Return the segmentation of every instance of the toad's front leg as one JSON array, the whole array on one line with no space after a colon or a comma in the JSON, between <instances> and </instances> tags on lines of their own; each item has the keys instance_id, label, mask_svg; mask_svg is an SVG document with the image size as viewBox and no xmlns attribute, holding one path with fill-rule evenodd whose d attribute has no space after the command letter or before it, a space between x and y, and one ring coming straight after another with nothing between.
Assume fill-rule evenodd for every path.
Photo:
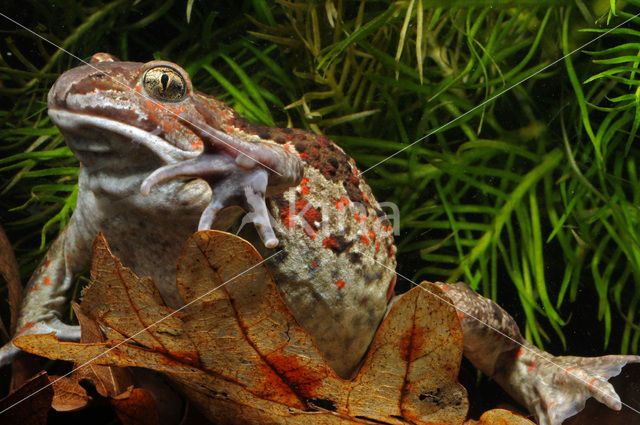
<instances>
[{"instance_id":1,"label":"toad's front leg","mask_svg":"<svg viewBox=\"0 0 640 425\"><path fill-rule=\"evenodd\" d=\"M537 416L539 425L558 425L584 408L586 400L591 396L612 409L621 410L621 401L608 379L619 374L622 368L628 363L640 363L640 356L620 355L587 358L583 357L561 356L556 357L533 346L523 338L513 318L504 310L492 301L481 296L463 283L449 284L438 284L451 299L458 312L463 332L464 355L481 371L495 380L513 397Z\"/></svg>"},{"instance_id":2,"label":"toad's front leg","mask_svg":"<svg viewBox=\"0 0 640 425\"><path fill-rule=\"evenodd\" d=\"M141 186L141 192L147 196L155 184L178 177L198 177L207 181L211 187L213 194L210 202L200 217L198 230L208 230L221 210L233 206L239 206L247 212L247 219L253 223L258 234L267 248L273 248L278 245L278 240L272 227L265 201L268 194L280 193L289 187L296 186L302 178L303 166L299 158L283 148L265 143L261 145L253 145L219 130L202 121L194 122L182 119L180 120L205 142L205 151L196 158L160 167L145 179Z\"/></svg>"}]
</instances>

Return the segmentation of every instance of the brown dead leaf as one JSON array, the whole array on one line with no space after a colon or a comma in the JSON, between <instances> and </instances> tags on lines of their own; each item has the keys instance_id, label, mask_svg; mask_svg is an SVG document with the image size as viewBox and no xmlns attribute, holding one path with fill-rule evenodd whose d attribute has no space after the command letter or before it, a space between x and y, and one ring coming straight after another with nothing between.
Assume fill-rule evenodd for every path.
<instances>
[{"instance_id":1,"label":"brown dead leaf","mask_svg":"<svg viewBox=\"0 0 640 425\"><path fill-rule=\"evenodd\" d=\"M91 286L84 293L82 308L109 330L107 342L85 344L59 343L53 335L21 337L16 343L23 350L54 358L80 362L92 360L99 364L146 367L167 374L212 421L229 424L253 423L302 424L311 421L318 424L376 423L399 424L413 423L463 424L468 406L465 389L456 381L462 351L460 327L454 309L441 300L445 295L434 285L424 284L404 295L393 307L379 329L357 376L351 382L339 379L321 356L308 335L297 324L281 299L269 273L256 250L246 241L222 232L209 231L196 233L187 243L179 264L177 284L187 306L177 313L164 305L151 279L137 277L112 256L103 238L99 236L94 243ZM122 344L123 337L131 337L130 341Z\"/></svg>"},{"instance_id":2,"label":"brown dead leaf","mask_svg":"<svg viewBox=\"0 0 640 425\"><path fill-rule=\"evenodd\" d=\"M504 409L494 409L484 413L478 421L472 420L465 422L465 425L533 425L533 423L527 419L521 416Z\"/></svg>"},{"instance_id":3,"label":"brown dead leaf","mask_svg":"<svg viewBox=\"0 0 640 425\"><path fill-rule=\"evenodd\" d=\"M14 333L17 321L18 313L22 295L22 288L19 271L18 264L15 258L12 247L6 235L0 226L0 273L7 283L8 293L8 298L11 312L10 317L10 323L7 330L0 322L4 336L8 341L9 335Z\"/></svg>"},{"instance_id":4,"label":"brown dead leaf","mask_svg":"<svg viewBox=\"0 0 640 425\"><path fill-rule=\"evenodd\" d=\"M104 405L105 401L111 405L123 425L157 425L159 421L158 414L154 398L146 389L130 387L115 397L102 397L98 395L97 400L93 400L82 385L77 377L51 377L54 395L51 407L60 412L76 412L90 407Z\"/></svg>"},{"instance_id":5,"label":"brown dead leaf","mask_svg":"<svg viewBox=\"0 0 640 425\"><path fill-rule=\"evenodd\" d=\"M133 379L128 369L91 363L85 365L76 362L73 373L68 377L52 377L54 395L51 407L60 412L73 412L85 409L93 405L102 405L106 402L111 404L115 412L124 425L158 425L158 416L155 401L152 395L144 389L133 387ZM103 342L105 339L96 321L87 316L78 304L71 303L75 312L82 330L81 342L89 343L96 342ZM93 399L84 387L91 388L92 394L97 395L97 400Z\"/></svg>"},{"instance_id":6,"label":"brown dead leaf","mask_svg":"<svg viewBox=\"0 0 640 425\"><path fill-rule=\"evenodd\" d=\"M51 406L53 409L59 412L72 412L84 409L89 405L91 398L83 387L79 383L78 379L67 377L61 377L51 376L54 394Z\"/></svg>"},{"instance_id":7,"label":"brown dead leaf","mask_svg":"<svg viewBox=\"0 0 640 425\"><path fill-rule=\"evenodd\" d=\"M119 367L107 366L91 363L84 365L77 363L74 366L74 371L72 378L79 382L80 380L85 379L91 383L99 394L104 397L116 397L128 390L133 384L133 380L129 371ZM87 315L77 303L73 302L72 306L81 327L81 342L89 343L100 342L104 342L105 338L97 322Z\"/></svg>"},{"instance_id":8,"label":"brown dead leaf","mask_svg":"<svg viewBox=\"0 0 640 425\"><path fill-rule=\"evenodd\" d=\"M116 397L128 390L133 381L127 369L90 363L86 365L76 362L71 375L62 377L52 377L52 383L54 391L52 406L58 412L72 412L87 408L92 400L85 388L86 384L92 386L101 397ZM82 330L81 342L89 343L96 342L104 342L105 339L96 321L87 316L76 302L71 303ZM79 383L84 380L84 386Z\"/></svg>"},{"instance_id":9,"label":"brown dead leaf","mask_svg":"<svg viewBox=\"0 0 640 425\"><path fill-rule=\"evenodd\" d=\"M15 258L12 247L6 235L0 226L0 274L6 283L8 296L10 314L8 326L6 326L0 318L0 342L5 342L10 339L10 335L14 335L20 305L22 297L22 288L18 264ZM13 361L12 368L10 390L13 391L25 384L42 369L35 356L20 355Z\"/></svg>"},{"instance_id":10,"label":"brown dead leaf","mask_svg":"<svg viewBox=\"0 0 640 425\"><path fill-rule=\"evenodd\" d=\"M0 423L4 425L45 425L47 420L47 413L51 405L53 394L48 375L43 371L25 383L19 388L0 401Z\"/></svg>"},{"instance_id":11,"label":"brown dead leaf","mask_svg":"<svg viewBox=\"0 0 640 425\"><path fill-rule=\"evenodd\" d=\"M123 425L155 425L159 423L159 419L154 398L150 393L143 389L133 387L116 397L111 399L110 401Z\"/></svg>"}]
</instances>

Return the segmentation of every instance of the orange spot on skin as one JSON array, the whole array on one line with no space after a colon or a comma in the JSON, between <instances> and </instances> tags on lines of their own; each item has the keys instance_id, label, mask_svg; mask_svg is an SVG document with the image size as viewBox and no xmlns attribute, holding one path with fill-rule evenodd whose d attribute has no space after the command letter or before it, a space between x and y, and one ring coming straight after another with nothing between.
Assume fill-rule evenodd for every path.
<instances>
[{"instance_id":1,"label":"orange spot on skin","mask_svg":"<svg viewBox=\"0 0 640 425\"><path fill-rule=\"evenodd\" d=\"M463 313L459 311L458 310L457 315L459 320L462 321L464 318L464 313Z\"/></svg>"},{"instance_id":2,"label":"orange spot on skin","mask_svg":"<svg viewBox=\"0 0 640 425\"><path fill-rule=\"evenodd\" d=\"M330 237L328 237L323 240L323 246L327 249L337 249L339 245L337 240L334 235Z\"/></svg>"},{"instance_id":3,"label":"orange spot on skin","mask_svg":"<svg viewBox=\"0 0 640 425\"><path fill-rule=\"evenodd\" d=\"M296 225L294 218L290 213L290 208L289 210L288 206L285 206L280 209L280 218L282 223L289 229L293 229Z\"/></svg>"},{"instance_id":4,"label":"orange spot on skin","mask_svg":"<svg viewBox=\"0 0 640 425\"><path fill-rule=\"evenodd\" d=\"M565 370L565 375L568 375L571 370L575 368L574 367L570 367Z\"/></svg>"},{"instance_id":5,"label":"orange spot on skin","mask_svg":"<svg viewBox=\"0 0 640 425\"><path fill-rule=\"evenodd\" d=\"M344 280L338 280L334 282L334 283L339 290L341 290L345 287L345 283Z\"/></svg>"},{"instance_id":6,"label":"orange spot on skin","mask_svg":"<svg viewBox=\"0 0 640 425\"><path fill-rule=\"evenodd\" d=\"M309 179L306 177L304 177L299 184L300 192L303 195L308 195L310 192L310 190L308 186ZM302 153L301 156L302 158Z\"/></svg>"},{"instance_id":7,"label":"orange spot on skin","mask_svg":"<svg viewBox=\"0 0 640 425\"><path fill-rule=\"evenodd\" d=\"M591 392L593 392L594 387L593 387L595 383L597 380L597 378L593 378L589 383L588 386L588 390Z\"/></svg>"},{"instance_id":8,"label":"orange spot on skin","mask_svg":"<svg viewBox=\"0 0 640 425\"><path fill-rule=\"evenodd\" d=\"M18 332L18 334L21 334L25 332L29 329L34 327L35 325L35 323L33 322L27 322Z\"/></svg>"},{"instance_id":9,"label":"orange spot on skin","mask_svg":"<svg viewBox=\"0 0 640 425\"><path fill-rule=\"evenodd\" d=\"M389 286L387 291L386 298L387 301L392 297L393 293L396 283L396 277L394 276Z\"/></svg>"},{"instance_id":10,"label":"orange spot on skin","mask_svg":"<svg viewBox=\"0 0 640 425\"><path fill-rule=\"evenodd\" d=\"M301 152L303 153L299 153L300 158L306 162L310 162L311 161L311 157L305 152Z\"/></svg>"},{"instance_id":11,"label":"orange spot on skin","mask_svg":"<svg viewBox=\"0 0 640 425\"><path fill-rule=\"evenodd\" d=\"M366 235L361 235L361 240L364 245L369 245L370 243L370 242Z\"/></svg>"},{"instance_id":12,"label":"orange spot on skin","mask_svg":"<svg viewBox=\"0 0 640 425\"><path fill-rule=\"evenodd\" d=\"M359 223L360 223L362 219L360 215L357 213L355 214L354 215L354 219Z\"/></svg>"},{"instance_id":13,"label":"orange spot on skin","mask_svg":"<svg viewBox=\"0 0 640 425\"><path fill-rule=\"evenodd\" d=\"M524 353L524 352L523 348L521 348L515 353L515 357L517 358L521 357Z\"/></svg>"},{"instance_id":14,"label":"orange spot on skin","mask_svg":"<svg viewBox=\"0 0 640 425\"><path fill-rule=\"evenodd\" d=\"M318 267L318 263L317 262L313 262L312 265L314 268Z\"/></svg>"},{"instance_id":15,"label":"orange spot on skin","mask_svg":"<svg viewBox=\"0 0 640 425\"><path fill-rule=\"evenodd\" d=\"M321 170L322 174L328 179L333 175L335 174L335 167L331 166L329 166Z\"/></svg>"},{"instance_id":16,"label":"orange spot on skin","mask_svg":"<svg viewBox=\"0 0 640 425\"><path fill-rule=\"evenodd\" d=\"M43 284L46 286L50 286L52 283L51 278L49 276L45 276L43 279Z\"/></svg>"},{"instance_id":17,"label":"orange spot on skin","mask_svg":"<svg viewBox=\"0 0 640 425\"><path fill-rule=\"evenodd\" d=\"M30 292L36 292L40 289L40 285L35 285L31 290Z\"/></svg>"},{"instance_id":18,"label":"orange spot on skin","mask_svg":"<svg viewBox=\"0 0 640 425\"><path fill-rule=\"evenodd\" d=\"M441 286L441 290L442 289L445 291L447 291L451 289L449 285L444 284Z\"/></svg>"},{"instance_id":19,"label":"orange spot on skin","mask_svg":"<svg viewBox=\"0 0 640 425\"><path fill-rule=\"evenodd\" d=\"M306 221L311 225L312 225L316 222L320 223L322 220L322 215L318 209L314 208L309 208L303 215Z\"/></svg>"},{"instance_id":20,"label":"orange spot on skin","mask_svg":"<svg viewBox=\"0 0 640 425\"><path fill-rule=\"evenodd\" d=\"M375 232L372 231L374 230L370 230L368 231L369 237L372 239L370 240L375 240Z\"/></svg>"},{"instance_id":21,"label":"orange spot on skin","mask_svg":"<svg viewBox=\"0 0 640 425\"><path fill-rule=\"evenodd\" d=\"M48 258L45 260L44 267L47 268L49 267L51 263L51 259L49 258Z\"/></svg>"},{"instance_id":22,"label":"orange spot on skin","mask_svg":"<svg viewBox=\"0 0 640 425\"><path fill-rule=\"evenodd\" d=\"M537 364L535 363L537 362L532 362L528 367L527 372L529 373L534 370Z\"/></svg>"},{"instance_id":23,"label":"orange spot on skin","mask_svg":"<svg viewBox=\"0 0 640 425\"><path fill-rule=\"evenodd\" d=\"M141 93L142 90L141 85L140 87L139 85L135 87L136 92Z\"/></svg>"},{"instance_id":24,"label":"orange spot on skin","mask_svg":"<svg viewBox=\"0 0 640 425\"><path fill-rule=\"evenodd\" d=\"M362 196L362 198L366 201L369 199L367 195L363 193Z\"/></svg>"},{"instance_id":25,"label":"orange spot on skin","mask_svg":"<svg viewBox=\"0 0 640 425\"><path fill-rule=\"evenodd\" d=\"M345 206L349 204L349 200L347 198L343 197L335 201L335 206L338 211L342 212Z\"/></svg>"},{"instance_id":26,"label":"orange spot on skin","mask_svg":"<svg viewBox=\"0 0 640 425\"><path fill-rule=\"evenodd\" d=\"M376 248L376 252L379 252L380 250L380 243L381 242L377 241L375 243Z\"/></svg>"}]
</instances>

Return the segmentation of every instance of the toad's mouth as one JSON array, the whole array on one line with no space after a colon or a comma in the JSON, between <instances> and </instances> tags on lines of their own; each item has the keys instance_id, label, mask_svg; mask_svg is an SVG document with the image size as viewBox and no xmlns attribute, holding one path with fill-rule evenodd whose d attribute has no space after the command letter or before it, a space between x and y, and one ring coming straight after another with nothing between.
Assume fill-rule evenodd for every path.
<instances>
[{"instance_id":1,"label":"toad's mouth","mask_svg":"<svg viewBox=\"0 0 640 425\"><path fill-rule=\"evenodd\" d=\"M91 114L89 114L58 108L49 107L48 114L56 126L61 130L76 131L86 128L98 128L127 138L145 147L158 156L164 163L169 164L196 158L202 152L196 151L188 151L177 147L168 142L164 139L150 132L132 125L126 124L116 120Z\"/></svg>"},{"instance_id":2,"label":"toad's mouth","mask_svg":"<svg viewBox=\"0 0 640 425\"><path fill-rule=\"evenodd\" d=\"M62 130L77 131L83 128L97 128L123 136L146 147L160 158L166 165L161 166L144 179L140 187L142 195L149 195L153 186L164 181L178 177L194 177L201 178L208 182L213 192L212 199L201 215L198 230L210 229L217 213L224 208L232 206L240 206L246 211L249 221L253 222L266 247L271 248L277 246L278 241L273 230L265 199L266 195L280 192L291 186L297 185L302 177L303 166L299 157L276 145L251 143L218 130L203 122L194 123L180 117L177 118L204 142L204 151L192 151L180 149L157 135L143 129L108 118L56 108L49 108L49 114L54 123Z\"/></svg>"}]
</instances>

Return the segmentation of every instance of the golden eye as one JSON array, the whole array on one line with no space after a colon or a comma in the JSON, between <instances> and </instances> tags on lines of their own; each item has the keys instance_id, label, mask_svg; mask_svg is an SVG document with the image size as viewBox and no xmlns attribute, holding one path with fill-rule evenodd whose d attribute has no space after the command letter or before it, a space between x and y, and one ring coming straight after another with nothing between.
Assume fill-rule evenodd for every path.
<instances>
[{"instance_id":1,"label":"golden eye","mask_svg":"<svg viewBox=\"0 0 640 425\"><path fill-rule=\"evenodd\" d=\"M146 91L152 96L163 101L179 101L185 96L186 90L186 84L184 79L179 72L174 69L167 66L159 66L150 69L146 72L143 78L143 84Z\"/></svg>"}]
</instances>

